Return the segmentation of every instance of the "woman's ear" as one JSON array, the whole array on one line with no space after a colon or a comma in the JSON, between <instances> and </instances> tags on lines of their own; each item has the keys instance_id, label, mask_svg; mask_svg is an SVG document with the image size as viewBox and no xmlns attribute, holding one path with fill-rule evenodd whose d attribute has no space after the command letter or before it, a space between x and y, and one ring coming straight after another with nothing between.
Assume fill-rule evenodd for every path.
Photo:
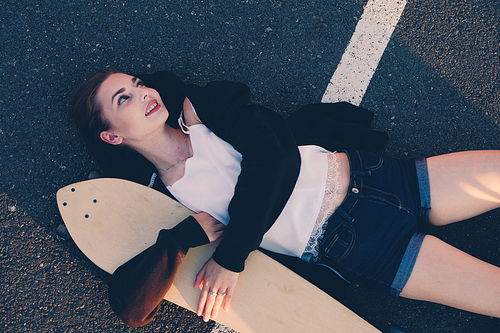
<instances>
[{"instance_id":1,"label":"woman's ear","mask_svg":"<svg viewBox=\"0 0 500 333\"><path fill-rule=\"evenodd\" d=\"M123 141L123 137L116 135L109 131L103 131L100 133L100 137L103 141L112 145L120 145Z\"/></svg>"}]
</instances>

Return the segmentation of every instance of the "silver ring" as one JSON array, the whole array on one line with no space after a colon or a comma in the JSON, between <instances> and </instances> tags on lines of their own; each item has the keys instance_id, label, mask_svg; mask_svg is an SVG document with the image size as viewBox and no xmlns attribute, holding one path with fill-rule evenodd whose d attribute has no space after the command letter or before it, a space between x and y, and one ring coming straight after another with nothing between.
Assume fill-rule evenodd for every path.
<instances>
[{"instance_id":1,"label":"silver ring","mask_svg":"<svg viewBox=\"0 0 500 333\"><path fill-rule=\"evenodd\" d=\"M227 296L226 295L226 293L220 293L218 292L217 294L223 297Z\"/></svg>"},{"instance_id":2,"label":"silver ring","mask_svg":"<svg viewBox=\"0 0 500 333\"><path fill-rule=\"evenodd\" d=\"M209 291L209 296L215 296L218 294L214 292L212 292L214 291Z\"/></svg>"}]
</instances>

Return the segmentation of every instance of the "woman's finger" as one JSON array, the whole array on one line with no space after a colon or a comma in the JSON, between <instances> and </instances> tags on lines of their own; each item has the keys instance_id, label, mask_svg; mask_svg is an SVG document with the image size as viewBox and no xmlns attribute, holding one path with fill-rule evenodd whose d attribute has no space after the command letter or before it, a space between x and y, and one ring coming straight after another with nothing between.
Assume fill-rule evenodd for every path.
<instances>
[{"instance_id":1,"label":"woman's finger","mask_svg":"<svg viewBox=\"0 0 500 333\"><path fill-rule=\"evenodd\" d=\"M215 301L214 306L211 313L211 318L212 320L216 320L217 317L222 304L223 304L226 294L219 291L218 292Z\"/></svg>"},{"instance_id":2,"label":"woman's finger","mask_svg":"<svg viewBox=\"0 0 500 333\"><path fill-rule=\"evenodd\" d=\"M231 303L233 296L234 286L229 288L228 287L224 301L224 303L223 308L225 312L229 311Z\"/></svg>"},{"instance_id":3,"label":"woman's finger","mask_svg":"<svg viewBox=\"0 0 500 333\"><path fill-rule=\"evenodd\" d=\"M203 289L200 294L200 296L197 311L197 315L199 316L203 315L208 296L208 288L207 290Z\"/></svg>"},{"instance_id":4,"label":"woman's finger","mask_svg":"<svg viewBox=\"0 0 500 333\"><path fill-rule=\"evenodd\" d=\"M196 276L195 281L193 287L195 288L199 288L204 279L206 272L207 266L206 262L205 264L202 268L198 273Z\"/></svg>"},{"instance_id":5,"label":"woman's finger","mask_svg":"<svg viewBox=\"0 0 500 333\"><path fill-rule=\"evenodd\" d=\"M203 319L206 323L211 317L212 311L214 307L216 300L217 296L217 292L211 291L207 292L208 296L205 303L203 313Z\"/></svg>"}]
</instances>

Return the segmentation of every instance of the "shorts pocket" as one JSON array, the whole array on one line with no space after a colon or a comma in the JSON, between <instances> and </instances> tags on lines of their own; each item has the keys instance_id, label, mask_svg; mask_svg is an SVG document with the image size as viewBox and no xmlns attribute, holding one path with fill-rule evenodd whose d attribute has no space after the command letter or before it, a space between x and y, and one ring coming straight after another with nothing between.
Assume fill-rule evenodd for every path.
<instances>
[{"instance_id":1,"label":"shorts pocket","mask_svg":"<svg viewBox=\"0 0 500 333\"><path fill-rule=\"evenodd\" d=\"M351 225L344 222L327 234L325 236L320 246L320 255L334 260L339 261L345 258L349 254L352 249L354 245L356 236L354 228L353 229Z\"/></svg>"}]
</instances>

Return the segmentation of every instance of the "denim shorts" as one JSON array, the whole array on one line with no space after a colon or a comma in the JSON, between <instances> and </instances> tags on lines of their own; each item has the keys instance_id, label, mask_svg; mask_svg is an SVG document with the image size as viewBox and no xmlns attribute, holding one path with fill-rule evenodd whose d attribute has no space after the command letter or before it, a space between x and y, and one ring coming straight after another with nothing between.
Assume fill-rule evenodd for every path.
<instances>
[{"instance_id":1,"label":"denim shorts","mask_svg":"<svg viewBox=\"0 0 500 333\"><path fill-rule=\"evenodd\" d=\"M426 160L399 159L362 151L346 150L350 164L351 176L347 196L328 221L320 246L318 264L329 267L346 280L398 296L409 278L425 235L421 231L428 222L428 215L430 208L430 194Z\"/></svg>"}]
</instances>

